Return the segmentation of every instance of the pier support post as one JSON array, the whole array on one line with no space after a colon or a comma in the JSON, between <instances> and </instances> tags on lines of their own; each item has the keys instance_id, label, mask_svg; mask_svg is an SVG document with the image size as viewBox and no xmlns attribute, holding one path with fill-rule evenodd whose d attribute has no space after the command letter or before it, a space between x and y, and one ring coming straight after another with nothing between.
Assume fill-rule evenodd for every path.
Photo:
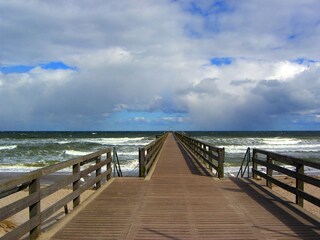
<instances>
[{"instance_id":1,"label":"pier support post","mask_svg":"<svg viewBox=\"0 0 320 240\"><path fill-rule=\"evenodd\" d=\"M100 174L101 176L101 167L99 167L96 171L96 176L97 178ZM101 180L97 182L96 185L96 189L99 189L101 186ZM101 156L100 156L96 158L96 164L99 164L101 161Z\"/></svg>"},{"instance_id":2,"label":"pier support post","mask_svg":"<svg viewBox=\"0 0 320 240\"><path fill-rule=\"evenodd\" d=\"M143 148L139 148L139 177L145 177L145 168L146 170L145 161L145 149Z\"/></svg>"},{"instance_id":3,"label":"pier support post","mask_svg":"<svg viewBox=\"0 0 320 240\"><path fill-rule=\"evenodd\" d=\"M219 150L218 153L218 178L223 178L224 176L224 164L225 152L225 148L223 148Z\"/></svg>"},{"instance_id":4,"label":"pier support post","mask_svg":"<svg viewBox=\"0 0 320 240\"><path fill-rule=\"evenodd\" d=\"M79 189L80 187L80 163L73 165L73 175L79 174L79 178L75 181L73 183L73 191L75 191ZM77 197L73 199L73 208L77 207L80 203L80 196L77 196Z\"/></svg>"},{"instance_id":5,"label":"pier support post","mask_svg":"<svg viewBox=\"0 0 320 240\"><path fill-rule=\"evenodd\" d=\"M267 171L266 171L268 176L272 178L273 173L273 169L269 167L269 166L273 164L273 162L272 158L268 155L267 156ZM268 188L272 189L272 183L267 177L266 182L266 184Z\"/></svg>"},{"instance_id":6,"label":"pier support post","mask_svg":"<svg viewBox=\"0 0 320 240\"><path fill-rule=\"evenodd\" d=\"M29 211L29 218L30 220L36 218L36 220L38 224L34 228L30 230L30 239L36 239L39 235L41 230L40 225L41 224L40 217L40 180L41 179L37 178L33 180L29 186L29 195L33 194L37 194L38 200L38 201L31 205L30 204Z\"/></svg>"},{"instance_id":7,"label":"pier support post","mask_svg":"<svg viewBox=\"0 0 320 240\"><path fill-rule=\"evenodd\" d=\"M253 165L252 170L252 175L253 179L256 179L257 181L257 177L258 175L256 174L257 168L257 164L255 160L256 158L257 160L257 155L259 154L257 154L255 149L253 149L253 157L252 161Z\"/></svg>"},{"instance_id":8,"label":"pier support post","mask_svg":"<svg viewBox=\"0 0 320 240\"><path fill-rule=\"evenodd\" d=\"M112 161L111 159L110 163L107 164L107 171L112 168ZM111 169L110 174L107 175L106 179L108 182L111 178L112 176L112 171ZM106 157L107 159L111 158L111 151L107 153Z\"/></svg>"},{"instance_id":9,"label":"pier support post","mask_svg":"<svg viewBox=\"0 0 320 240\"><path fill-rule=\"evenodd\" d=\"M303 181L299 179L299 176L296 176L296 190L297 188L296 197L296 204L297 204L302 207L303 207L304 203L303 198L298 195L299 194L298 190L302 191L303 193L304 189L304 183ZM296 167L296 173L297 175L300 174L304 174L304 165L298 164Z\"/></svg>"}]
</instances>

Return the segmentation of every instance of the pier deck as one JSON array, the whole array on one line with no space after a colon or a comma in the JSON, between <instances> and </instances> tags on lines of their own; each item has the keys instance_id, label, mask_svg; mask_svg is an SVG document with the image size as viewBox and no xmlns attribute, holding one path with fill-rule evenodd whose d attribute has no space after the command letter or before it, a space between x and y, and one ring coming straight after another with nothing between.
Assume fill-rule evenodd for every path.
<instances>
[{"instance_id":1,"label":"pier deck","mask_svg":"<svg viewBox=\"0 0 320 240\"><path fill-rule=\"evenodd\" d=\"M117 178L92 201L58 231L51 239L167 239L301 239L320 239L320 226L318 222L285 201L272 194L271 192L249 180L230 178L219 180L208 175L174 138L170 133L161 152L153 173L150 179L146 180L135 178Z\"/></svg>"}]
</instances>

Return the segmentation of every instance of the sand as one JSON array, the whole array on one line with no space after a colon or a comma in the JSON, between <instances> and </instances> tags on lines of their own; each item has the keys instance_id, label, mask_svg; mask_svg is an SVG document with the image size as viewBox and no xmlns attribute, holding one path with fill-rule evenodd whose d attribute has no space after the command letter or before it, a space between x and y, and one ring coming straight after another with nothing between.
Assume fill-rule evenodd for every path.
<instances>
[{"instance_id":1,"label":"sand","mask_svg":"<svg viewBox=\"0 0 320 240\"><path fill-rule=\"evenodd\" d=\"M5 233L10 231L17 226L27 221L28 219L28 209L24 209L24 210L5 220L0 222L0 237L4 235ZM41 211L49 207L59 200L61 199L72 191L71 189L62 189L47 197L41 201ZM28 191L21 191L4 198L0 199L0 208L9 204L28 195ZM43 225L43 229L47 228L65 216L64 208L62 208L58 211L48 219L47 219ZM87 190L82 194L80 198L82 203L84 201L91 195L96 191L94 190ZM72 201L68 205L69 212L72 211Z\"/></svg>"},{"instance_id":2,"label":"sand","mask_svg":"<svg viewBox=\"0 0 320 240\"><path fill-rule=\"evenodd\" d=\"M273 184L272 191L276 192L279 196L280 195L287 200L291 201L291 202L295 203L295 195ZM305 200L304 202L304 206L303 208L312 214L319 218L320 218L320 207L317 206ZM304 185L304 191L318 198L320 198L320 188L317 187L306 183ZM295 179L287 176L277 176L276 178L284 183L285 183L291 186L295 187ZM260 180L256 182L262 185L265 185L265 180Z\"/></svg>"}]
</instances>

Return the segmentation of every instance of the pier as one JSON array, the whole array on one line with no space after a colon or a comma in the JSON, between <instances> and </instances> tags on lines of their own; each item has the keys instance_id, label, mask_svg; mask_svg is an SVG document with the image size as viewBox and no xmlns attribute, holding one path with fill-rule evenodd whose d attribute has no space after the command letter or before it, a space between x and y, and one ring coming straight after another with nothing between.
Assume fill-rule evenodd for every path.
<instances>
[{"instance_id":1,"label":"pier","mask_svg":"<svg viewBox=\"0 0 320 240\"><path fill-rule=\"evenodd\" d=\"M224 153L222 149L212 149L208 146L199 146L204 152L188 150L188 143L176 135L169 133L161 137L157 145L151 144L146 152L140 149L140 178L111 178L110 162L108 152L106 160L102 160L96 155L91 156L99 166L107 165L107 171L102 172L97 168L91 167L97 174L98 189L95 197L79 205L79 198L77 194L72 194L75 209L46 232L41 233L38 238L39 229L32 229L38 233L32 237L42 239L177 239L302 239L320 239L320 221L302 208L280 197L267 188L260 185L250 178L223 178L223 161ZM72 185L77 189L81 189L76 179L72 176L70 180L76 182ZM202 164L199 160L199 155L204 159L209 159ZM103 176L109 180L104 184L101 183ZM74 172L81 176L80 170L74 168ZM211 169L215 169L217 174L213 176ZM10 239L9 234L5 235L3 239ZM255 175L259 175L259 170L254 170ZM216 155L210 155L211 151L216 151ZM317 204L317 198L310 199ZM35 209L30 209L32 213L36 215ZM312 180L315 185L319 184L316 180ZM81 162L72 162L79 166ZM299 182L299 191L303 190ZM32 207L36 206L33 200ZM59 206L64 206L64 201ZM54 187L61 187L61 184Z\"/></svg>"}]
</instances>

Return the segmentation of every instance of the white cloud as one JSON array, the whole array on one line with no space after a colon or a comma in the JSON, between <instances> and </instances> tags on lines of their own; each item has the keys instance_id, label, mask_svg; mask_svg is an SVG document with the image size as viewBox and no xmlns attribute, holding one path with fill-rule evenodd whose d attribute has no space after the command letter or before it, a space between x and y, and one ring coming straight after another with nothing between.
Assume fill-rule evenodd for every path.
<instances>
[{"instance_id":1,"label":"white cloud","mask_svg":"<svg viewBox=\"0 0 320 240\"><path fill-rule=\"evenodd\" d=\"M289 78L291 78L304 71L307 69L307 66L304 66L296 63L292 63L288 61L284 61L286 62L281 62L277 64L274 68L274 75L273 75L267 79L285 80Z\"/></svg>"},{"instance_id":2,"label":"white cloud","mask_svg":"<svg viewBox=\"0 0 320 240\"><path fill-rule=\"evenodd\" d=\"M1 126L33 127L34 119L47 123L47 127L54 125L63 126L66 118L71 122L66 128L73 126L83 129L97 120L100 128L109 127L109 123L103 123L113 112L138 111L188 114L190 118L170 117L161 119L167 122L191 122L200 129L260 128L277 125L270 120L270 114L299 114L315 110L319 100L319 83L317 62L310 65L291 62L298 58L318 60L320 33L318 12L320 1L228 1L224 10L206 1L194 1L203 12L198 13L190 11L190 1L116 1L45 1L0 1L0 28L2 51L0 63L7 65L37 65L44 62L61 61L70 66L75 66L78 70L52 70L36 68L27 73L0 74L0 102L10 102L10 106L1 106ZM231 57L233 61L231 65L217 66L209 65L212 57Z\"/></svg>"}]
</instances>

